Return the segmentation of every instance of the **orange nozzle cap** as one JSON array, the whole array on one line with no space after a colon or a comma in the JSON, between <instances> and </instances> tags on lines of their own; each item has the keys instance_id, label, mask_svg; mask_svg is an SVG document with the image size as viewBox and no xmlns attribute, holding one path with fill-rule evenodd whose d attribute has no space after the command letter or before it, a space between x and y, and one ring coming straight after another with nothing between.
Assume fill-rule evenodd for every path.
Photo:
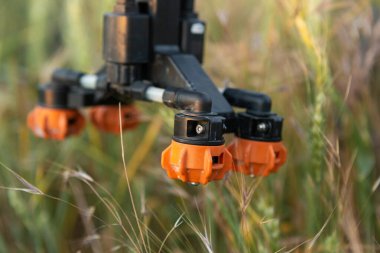
<instances>
[{"instance_id":1,"label":"orange nozzle cap","mask_svg":"<svg viewBox=\"0 0 380 253\"><path fill-rule=\"evenodd\" d=\"M231 154L225 147L224 145L218 146L201 146L185 144L180 143L173 140L171 144L167 149L163 151L161 163L163 168L167 173L170 178L178 179L184 182L199 184L206 184L211 181L216 180L220 180L224 178L226 172L233 169L233 163Z\"/></svg>"},{"instance_id":2,"label":"orange nozzle cap","mask_svg":"<svg viewBox=\"0 0 380 253\"><path fill-rule=\"evenodd\" d=\"M119 110L119 106L113 106L98 106L91 108L90 113L90 118L95 127L104 132L116 134L120 134ZM136 107L132 105L124 105L126 106L121 106L121 110L122 130L129 130L133 129L137 127L140 121L139 117L139 113Z\"/></svg>"},{"instance_id":3,"label":"orange nozzle cap","mask_svg":"<svg viewBox=\"0 0 380 253\"><path fill-rule=\"evenodd\" d=\"M253 176L267 176L271 173L277 172L280 166L282 166L286 161L287 151L282 142L264 142L248 140L239 138L235 138L235 140L229 145L228 149L231 153L233 157L235 164L236 170L242 173Z\"/></svg>"},{"instance_id":4,"label":"orange nozzle cap","mask_svg":"<svg viewBox=\"0 0 380 253\"><path fill-rule=\"evenodd\" d=\"M32 130L35 135L41 138L58 140L62 140L66 138L71 135L79 134L84 127L85 126L85 122L84 118L78 110L72 109L61 109L49 108L38 106L34 108L34 110L30 112L27 119L27 123L28 127Z\"/></svg>"}]
</instances>

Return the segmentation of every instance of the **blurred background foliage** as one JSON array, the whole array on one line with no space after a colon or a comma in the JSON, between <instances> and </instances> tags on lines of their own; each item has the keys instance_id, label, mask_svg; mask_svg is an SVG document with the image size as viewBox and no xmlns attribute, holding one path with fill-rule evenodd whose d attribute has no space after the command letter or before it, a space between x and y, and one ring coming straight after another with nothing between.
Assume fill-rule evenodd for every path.
<instances>
[{"instance_id":1,"label":"blurred background foliage","mask_svg":"<svg viewBox=\"0 0 380 253\"><path fill-rule=\"evenodd\" d=\"M0 0L0 154L1 170L0 252L263 252L380 252L380 134L379 85L380 41L379 2L374 0L198 0L197 6L200 16L208 22L205 68L219 86L234 86L268 93L273 98L274 110L285 117L284 141L289 149L288 161L278 174L265 178L247 178L232 173L222 182L212 183L205 187L192 187L168 179L160 166L160 153L169 144L172 128L173 112L148 104L138 103L145 119L137 131L124 133L123 139L131 188L127 186L121 156L120 136L101 134L89 124L82 135L63 142L43 141L32 136L25 123L26 114L35 105L37 84L48 80L53 68L64 66L88 72L96 71L102 64L101 50L102 14L112 9L113 1L67 0Z\"/></svg>"}]
</instances>

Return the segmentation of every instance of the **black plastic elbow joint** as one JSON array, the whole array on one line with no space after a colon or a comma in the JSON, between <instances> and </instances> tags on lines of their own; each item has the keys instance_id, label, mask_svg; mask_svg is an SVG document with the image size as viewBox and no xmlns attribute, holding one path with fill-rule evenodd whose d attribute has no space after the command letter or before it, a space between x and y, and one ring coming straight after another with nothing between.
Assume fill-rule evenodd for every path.
<instances>
[{"instance_id":1,"label":"black plastic elbow joint","mask_svg":"<svg viewBox=\"0 0 380 253\"><path fill-rule=\"evenodd\" d=\"M207 94L199 92L181 89L166 89L163 96L163 101L166 106L173 108L183 110L196 113L211 113L212 102L211 98Z\"/></svg>"},{"instance_id":2,"label":"black plastic elbow joint","mask_svg":"<svg viewBox=\"0 0 380 253\"><path fill-rule=\"evenodd\" d=\"M247 109L247 112L260 113L271 113L271 106L272 102L270 97L264 94L244 90L227 88L223 94L227 101L232 105L238 107Z\"/></svg>"}]
</instances>

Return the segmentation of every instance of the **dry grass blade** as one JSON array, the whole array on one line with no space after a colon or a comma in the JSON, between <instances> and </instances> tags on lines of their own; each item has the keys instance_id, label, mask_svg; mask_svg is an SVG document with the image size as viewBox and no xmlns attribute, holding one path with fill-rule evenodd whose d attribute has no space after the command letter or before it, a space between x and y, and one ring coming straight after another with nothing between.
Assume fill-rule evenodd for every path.
<instances>
[{"instance_id":1,"label":"dry grass blade","mask_svg":"<svg viewBox=\"0 0 380 253\"><path fill-rule=\"evenodd\" d=\"M320 237L328 224L333 216L334 212L335 214L336 206L332 211L327 219L320 230L314 237L310 242L308 246L308 250L311 250L314 246L316 242Z\"/></svg>"},{"instance_id":2,"label":"dry grass blade","mask_svg":"<svg viewBox=\"0 0 380 253\"><path fill-rule=\"evenodd\" d=\"M72 189L75 200L77 204L81 209L85 210L85 212L80 212L80 217L81 215L82 222L86 236L82 241L83 246L90 246L90 247L94 253L99 253L103 251L102 246L100 242L100 236L96 232L95 226L92 220L92 217L95 211L95 207L89 207L82 188L81 185L74 182L70 184Z\"/></svg>"},{"instance_id":3,"label":"dry grass blade","mask_svg":"<svg viewBox=\"0 0 380 253\"><path fill-rule=\"evenodd\" d=\"M92 178L89 176L85 176L88 175L84 172L80 173L74 172L71 170L69 170L64 172L67 175L71 175L75 178L81 176L80 180L85 183L100 200L109 211L117 222L116 225L120 226L131 242L135 250L139 251L138 245L131 235L128 231L128 229L124 226L123 221L121 217L118 212L119 211L122 213L128 224L128 228L132 231L134 238L139 239L133 225L130 219L120 205L109 191L101 185L95 181L91 182L85 178ZM145 227L147 238L153 239L160 243L162 243L157 236L143 223L140 224ZM93 184L104 192L110 199L103 197L95 188L92 184ZM65 176L68 177L70 176Z\"/></svg>"},{"instance_id":4,"label":"dry grass blade","mask_svg":"<svg viewBox=\"0 0 380 253\"><path fill-rule=\"evenodd\" d=\"M128 178L133 179L139 167L143 162L149 154L150 150L151 150L154 143L160 133L163 123L162 117L160 115L156 115L152 120L140 144L135 148L134 152L126 166L128 173ZM121 194L125 191L125 187L124 178L120 177L117 188L117 192Z\"/></svg>"},{"instance_id":5,"label":"dry grass blade","mask_svg":"<svg viewBox=\"0 0 380 253\"><path fill-rule=\"evenodd\" d=\"M103 204L111 214L114 219L116 220L117 224L121 228L128 238L135 250L140 251L139 246L124 225L123 221L118 212L118 208L121 211L126 219L129 226L130 227L134 237L137 238L137 235L130 220L116 200L113 197L106 189L93 180L93 178L83 171L76 171L60 166L60 167L65 169L63 175L65 183L71 178L75 178L81 181L86 184ZM111 198L109 200L101 195L95 188L92 184L98 187L107 194ZM82 213L86 211L79 207L80 212Z\"/></svg>"},{"instance_id":6,"label":"dry grass blade","mask_svg":"<svg viewBox=\"0 0 380 253\"><path fill-rule=\"evenodd\" d=\"M0 189L24 192L35 195L41 195L48 198L64 203L76 209L87 219L91 217L95 218L96 220L100 221L105 224L107 223L99 217L94 215L88 208L84 208L62 199L48 194L43 193L42 191L28 182L22 177L11 169L0 162L0 165L7 169L10 172L23 184L29 188L24 188L10 187L0 186ZM93 179L89 175L84 172L71 171L67 173L71 176L76 178L87 184L103 202L105 205L111 212L114 215L115 219L119 221L119 226L122 226L120 217L118 216L115 208L106 200L101 197L91 185L90 182L93 182ZM131 240L132 244L135 241Z\"/></svg>"},{"instance_id":7,"label":"dry grass blade","mask_svg":"<svg viewBox=\"0 0 380 253\"><path fill-rule=\"evenodd\" d=\"M291 249L283 253L291 253L295 251L304 245L310 242L311 240L312 239L308 240L307 240L297 245ZM282 251L282 249L280 249L280 251L275 252L278 253Z\"/></svg>"},{"instance_id":8,"label":"dry grass blade","mask_svg":"<svg viewBox=\"0 0 380 253\"><path fill-rule=\"evenodd\" d=\"M210 244L211 245L212 245L212 241L211 232L207 229L206 218L207 217L202 216L199 206L199 204L197 200L195 200L197 212L199 216L201 224L203 228L203 231L206 236L206 239L207 237Z\"/></svg>"},{"instance_id":9,"label":"dry grass blade","mask_svg":"<svg viewBox=\"0 0 380 253\"><path fill-rule=\"evenodd\" d=\"M140 219L139 219L133 197L132 192L131 186L129 180L127 169L125 157L124 145L123 140L123 135L122 118L121 107L121 103L119 103L119 117L120 137L121 149L122 155L122 159L125 177L126 178L128 190L132 206L132 207L136 221L140 235L144 249L142 252L148 252L148 250L145 241L144 234L141 227L140 223Z\"/></svg>"},{"instance_id":10,"label":"dry grass blade","mask_svg":"<svg viewBox=\"0 0 380 253\"><path fill-rule=\"evenodd\" d=\"M75 171L71 170L70 177L76 178L81 180L81 181L93 183L94 181L94 179L89 175L85 172L81 170L79 171Z\"/></svg>"},{"instance_id":11,"label":"dry grass blade","mask_svg":"<svg viewBox=\"0 0 380 253\"><path fill-rule=\"evenodd\" d=\"M4 186L0 186L0 189L4 190L8 190L17 191L28 193L36 195L43 195L43 193L39 193L34 190L29 189L25 188L9 187Z\"/></svg>"},{"instance_id":12,"label":"dry grass blade","mask_svg":"<svg viewBox=\"0 0 380 253\"><path fill-rule=\"evenodd\" d=\"M184 219L184 220L195 233L201 240L201 241L205 247L208 253L212 253L214 252L211 241L207 234L204 235L192 221L188 219Z\"/></svg>"},{"instance_id":13,"label":"dry grass blade","mask_svg":"<svg viewBox=\"0 0 380 253\"><path fill-rule=\"evenodd\" d=\"M158 251L158 253L160 253L162 250L166 242L169 237L175 230L176 229L183 223L183 220L182 219L184 215L184 212L177 220L171 229L167 234L162 243Z\"/></svg>"},{"instance_id":14,"label":"dry grass blade","mask_svg":"<svg viewBox=\"0 0 380 253\"><path fill-rule=\"evenodd\" d=\"M21 191L37 195L44 195L44 193L39 189L35 186L30 183L29 182L14 171L2 163L0 161L0 165L16 177L18 181L22 183L26 188L16 188L6 187L2 187L2 189L6 189L11 190Z\"/></svg>"},{"instance_id":15,"label":"dry grass blade","mask_svg":"<svg viewBox=\"0 0 380 253\"><path fill-rule=\"evenodd\" d=\"M373 194L379 187L380 185L380 176L375 182L373 185L372 189L371 190Z\"/></svg>"},{"instance_id":16,"label":"dry grass blade","mask_svg":"<svg viewBox=\"0 0 380 253\"><path fill-rule=\"evenodd\" d=\"M128 231L123 224L122 220L120 216L117 211L117 209L114 205L113 203L112 203L108 200L100 195L96 190L89 182L85 182L100 200L113 216L113 217L119 224L119 225L122 229L132 244L138 252L142 252L140 248L138 247L141 246L137 243L136 243L134 239ZM135 237L138 237L137 236L133 228L132 224L128 218L127 216L127 221L132 229L131 229L134 234Z\"/></svg>"}]
</instances>

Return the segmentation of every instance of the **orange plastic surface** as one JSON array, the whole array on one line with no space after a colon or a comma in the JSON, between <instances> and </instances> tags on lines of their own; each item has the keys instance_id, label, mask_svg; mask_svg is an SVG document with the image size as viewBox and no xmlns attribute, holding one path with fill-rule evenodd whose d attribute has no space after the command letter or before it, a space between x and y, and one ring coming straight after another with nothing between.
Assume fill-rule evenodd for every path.
<instances>
[{"instance_id":1,"label":"orange plastic surface","mask_svg":"<svg viewBox=\"0 0 380 253\"><path fill-rule=\"evenodd\" d=\"M225 147L224 145L220 146L203 146L191 145L179 143L173 140L171 144L167 149L163 151L161 162L162 166L170 178L174 179L178 179L184 182L199 184L206 184L211 181L223 179L227 171L233 170L233 163L231 154Z\"/></svg>"},{"instance_id":2,"label":"orange plastic surface","mask_svg":"<svg viewBox=\"0 0 380 253\"><path fill-rule=\"evenodd\" d=\"M119 110L119 106L97 106L90 109L90 118L95 127L104 132L116 134L120 134ZM126 105L121 107L122 130L129 130L133 129L137 127L140 121L139 117L139 113L135 106L131 105Z\"/></svg>"},{"instance_id":3,"label":"orange plastic surface","mask_svg":"<svg viewBox=\"0 0 380 253\"><path fill-rule=\"evenodd\" d=\"M229 145L228 149L231 153L233 157L235 164L235 169L238 171L247 175L256 176L267 176L271 173L277 172L280 166L282 166L286 161L287 151L282 142L262 142L243 139L239 138L235 138L235 140Z\"/></svg>"},{"instance_id":4,"label":"orange plastic surface","mask_svg":"<svg viewBox=\"0 0 380 253\"><path fill-rule=\"evenodd\" d=\"M56 109L48 108L37 106L33 111L29 113L27 120L28 127L32 130L35 135L41 138L59 140L63 140L69 136L79 134L85 125L85 121L83 117L78 110L70 109Z\"/></svg>"}]
</instances>

